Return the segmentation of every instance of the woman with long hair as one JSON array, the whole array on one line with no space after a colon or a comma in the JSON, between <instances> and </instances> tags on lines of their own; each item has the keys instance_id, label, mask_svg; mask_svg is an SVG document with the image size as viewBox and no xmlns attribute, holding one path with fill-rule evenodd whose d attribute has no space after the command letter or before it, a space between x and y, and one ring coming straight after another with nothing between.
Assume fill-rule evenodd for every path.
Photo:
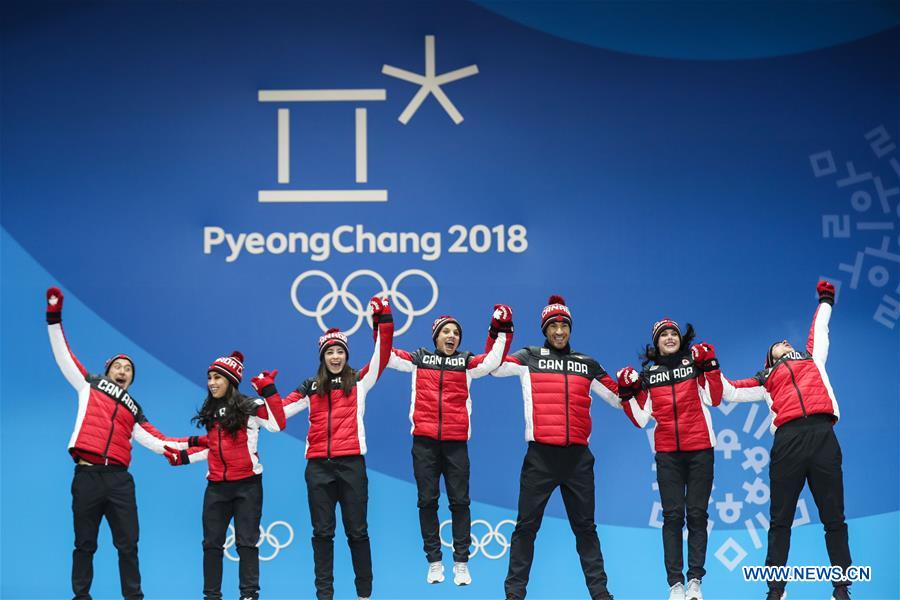
<instances>
[{"instance_id":1,"label":"woman with long hair","mask_svg":"<svg viewBox=\"0 0 900 600\"><path fill-rule=\"evenodd\" d=\"M371 553L367 527L368 483L364 456L367 450L363 417L367 396L389 362L393 338L393 320L387 300L373 296L369 304L372 314L375 349L368 363L357 371L349 366L349 344L347 336L337 329L329 329L318 341L319 367L316 375L306 380L283 400L285 413L288 418L308 408L309 425L306 451L307 465L305 475L313 533L312 542L314 558L316 594L318 599L331 599L334 595L333 563L336 505L340 503L342 520L348 540L355 577L356 592L359 598L368 599L372 590Z\"/></svg>"},{"instance_id":2,"label":"woman with long hair","mask_svg":"<svg viewBox=\"0 0 900 600\"><path fill-rule=\"evenodd\" d=\"M683 334L678 324L668 317L654 323L651 334L652 340L641 355L643 369L639 374L631 365L618 372L619 395L626 413L637 427L644 428L652 417L657 423L654 434L654 444L658 486L663 512L662 530L665 565L671 600L702 600L701 582L704 575L707 540L708 505L713 481L715 436L708 407L720 405L722 397L722 382L714 347L710 344L702 343L690 346L696 334L690 323ZM687 589L683 570L683 551L682 532L686 517L688 530L688 554Z\"/></svg>"},{"instance_id":3,"label":"woman with long hair","mask_svg":"<svg viewBox=\"0 0 900 600\"><path fill-rule=\"evenodd\" d=\"M184 450L166 447L166 457L173 466L208 460L207 486L203 506L203 565L204 583L203 596L205 600L221 600L223 549L229 524L233 517L237 550L239 557L239 586L241 599L257 600L259 596L259 561L257 545L263 500L262 479L262 465L259 460L257 444L260 426L275 433L285 427L284 411L273 382L278 371L264 372L251 380L254 389L264 398L244 396L238 389L243 373L243 355L235 350L230 356L217 358L209 367L207 377L208 393L201 407L191 421L206 429L207 435L200 437L197 445Z\"/></svg>"}]
</instances>

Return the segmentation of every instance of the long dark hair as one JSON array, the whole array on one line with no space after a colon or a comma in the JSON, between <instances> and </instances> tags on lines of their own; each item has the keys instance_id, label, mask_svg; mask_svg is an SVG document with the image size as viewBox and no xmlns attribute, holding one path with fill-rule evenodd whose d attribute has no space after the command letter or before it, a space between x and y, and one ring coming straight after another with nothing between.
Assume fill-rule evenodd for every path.
<instances>
[{"instance_id":1,"label":"long dark hair","mask_svg":"<svg viewBox=\"0 0 900 600\"><path fill-rule=\"evenodd\" d=\"M643 351L638 354L644 367L651 363L659 363L660 358L663 358L658 349L653 343L646 345ZM695 337L695 330L691 323L687 323L685 332L681 336L681 343L678 352L673 356L680 356L690 352L690 347Z\"/></svg>"},{"instance_id":2,"label":"long dark hair","mask_svg":"<svg viewBox=\"0 0 900 600\"><path fill-rule=\"evenodd\" d=\"M225 409L224 416L218 420L221 428L225 429L230 434L234 436L242 429L246 427L248 414L245 407L251 404L250 399L239 392L237 388L229 381L227 391L224 397L220 399L215 398L208 392L203 404L191 421L199 428L210 429L216 420L215 415L224 405Z\"/></svg>"},{"instance_id":3,"label":"long dark hair","mask_svg":"<svg viewBox=\"0 0 900 600\"><path fill-rule=\"evenodd\" d=\"M332 379L339 377L341 381L340 388L345 396L349 396L358 378L357 372L346 363L341 372L337 374L333 374L328 370L323 357L316 375L316 392L322 396L327 396L332 389Z\"/></svg>"}]
</instances>

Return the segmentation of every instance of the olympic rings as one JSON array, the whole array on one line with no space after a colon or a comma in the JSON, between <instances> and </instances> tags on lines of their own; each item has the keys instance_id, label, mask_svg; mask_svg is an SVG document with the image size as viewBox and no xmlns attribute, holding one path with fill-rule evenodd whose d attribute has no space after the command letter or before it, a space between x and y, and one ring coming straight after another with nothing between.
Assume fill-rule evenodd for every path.
<instances>
[{"instance_id":1,"label":"olympic rings","mask_svg":"<svg viewBox=\"0 0 900 600\"><path fill-rule=\"evenodd\" d=\"M471 533L471 547L474 548L469 554L470 558L475 557L480 551L484 557L493 560L497 560L504 557L510 547L510 538L503 534L500 530L504 525L510 525L515 527L516 523L514 520L507 519L500 521L495 528L488 521L481 519L476 519L471 522L472 529L479 525L483 525L487 530L482 536L478 537L475 533ZM452 549L453 544L444 540L443 531L445 526L452 524L451 519L441 522L439 531L440 539L442 545ZM488 552L487 546L495 541L499 547L499 551L495 553Z\"/></svg>"},{"instance_id":2,"label":"olympic rings","mask_svg":"<svg viewBox=\"0 0 900 600\"><path fill-rule=\"evenodd\" d=\"M291 544L294 538L294 532L291 526L286 522L281 520L272 522L265 530L261 524L259 528L260 534L256 545L259 549L265 541L273 548L273 552L267 556L263 556L261 552L258 559L265 562L273 559L277 556L281 549L285 548ZM236 536L233 524L229 524L228 529L228 534L224 546L224 554L230 561L239 562L239 557L233 556L229 550L236 544ZM287 530L288 536L287 540L283 542L277 537L273 533L274 528L279 525Z\"/></svg>"},{"instance_id":3,"label":"olympic rings","mask_svg":"<svg viewBox=\"0 0 900 600\"><path fill-rule=\"evenodd\" d=\"M306 271L295 278L291 286L291 299L296 310L305 316L315 318L320 329L324 332L329 328L323 318L336 307L339 299L346 310L356 318L354 324L343 332L349 336L356 332L364 319L371 325L371 317L368 313L368 305L348 291L351 283L359 277L368 277L374 280L377 286L375 295L386 296L392 300L392 306L397 312L406 316L406 322L395 331L395 336L402 335L411 326L413 318L427 313L437 304L439 293L437 282L431 275L421 269L408 269L399 274L388 288L386 280L377 272L367 269L362 269L353 272L346 277L340 286L330 274L321 270ZM431 300L424 308L415 309L409 297L398 289L401 283L410 276L419 276L430 285L432 292ZM309 309L301 303L298 291L301 282L312 277L323 278L332 289L318 300L314 309Z\"/></svg>"}]
</instances>

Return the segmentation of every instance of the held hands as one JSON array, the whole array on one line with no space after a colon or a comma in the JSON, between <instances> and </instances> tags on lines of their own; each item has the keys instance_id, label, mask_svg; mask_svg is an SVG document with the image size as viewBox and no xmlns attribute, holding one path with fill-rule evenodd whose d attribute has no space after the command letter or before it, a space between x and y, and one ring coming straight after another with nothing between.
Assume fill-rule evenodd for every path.
<instances>
[{"instance_id":1,"label":"held hands","mask_svg":"<svg viewBox=\"0 0 900 600\"><path fill-rule=\"evenodd\" d=\"M816 287L819 298L819 302L825 302L833 306L835 299L835 286L826 280L820 280Z\"/></svg>"},{"instance_id":2,"label":"held hands","mask_svg":"<svg viewBox=\"0 0 900 600\"><path fill-rule=\"evenodd\" d=\"M373 339L377 339L378 327L381 323L389 322L393 320L388 299L377 296L373 296L370 300L369 307L372 313L373 335Z\"/></svg>"},{"instance_id":3,"label":"held hands","mask_svg":"<svg viewBox=\"0 0 900 600\"><path fill-rule=\"evenodd\" d=\"M47 288L46 297L47 301L46 310L46 319L48 324L61 323L61 313L63 305L64 296L61 290L56 287Z\"/></svg>"},{"instance_id":4,"label":"held hands","mask_svg":"<svg viewBox=\"0 0 900 600\"><path fill-rule=\"evenodd\" d=\"M691 351L692 357L695 364L700 371L707 372L713 370L719 369L719 362L716 356L714 346L707 343L700 343L692 346Z\"/></svg>"},{"instance_id":5,"label":"held hands","mask_svg":"<svg viewBox=\"0 0 900 600\"><path fill-rule=\"evenodd\" d=\"M181 466L189 463L186 451L182 451L167 445L164 448L164 456L172 466Z\"/></svg>"},{"instance_id":6,"label":"held hands","mask_svg":"<svg viewBox=\"0 0 900 600\"><path fill-rule=\"evenodd\" d=\"M269 397L277 393L274 380L278 373L277 369L272 371L262 371L258 376L251 378L251 384L255 391L261 396L265 398Z\"/></svg>"},{"instance_id":7,"label":"held hands","mask_svg":"<svg viewBox=\"0 0 900 600\"><path fill-rule=\"evenodd\" d=\"M491 338L496 338L498 333L512 333L514 329L512 319L512 309L508 305L500 304L495 304L489 332Z\"/></svg>"},{"instance_id":8,"label":"held hands","mask_svg":"<svg viewBox=\"0 0 900 600\"><path fill-rule=\"evenodd\" d=\"M619 397L623 402L631 399L641 390L640 375L631 365L617 371L617 382L619 389Z\"/></svg>"}]
</instances>

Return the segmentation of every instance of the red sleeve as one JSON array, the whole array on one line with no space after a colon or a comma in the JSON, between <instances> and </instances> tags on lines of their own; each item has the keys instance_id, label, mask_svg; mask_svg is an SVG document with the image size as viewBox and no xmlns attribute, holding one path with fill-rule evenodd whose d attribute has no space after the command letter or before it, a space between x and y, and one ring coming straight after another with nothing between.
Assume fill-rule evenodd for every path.
<instances>
[{"instance_id":1,"label":"red sleeve","mask_svg":"<svg viewBox=\"0 0 900 600\"><path fill-rule=\"evenodd\" d=\"M394 324L392 318L385 321L381 321L378 325L375 350L372 358L369 363L359 370L358 375L359 380L367 389L371 389L374 384L380 377L390 360L393 340ZM375 372L374 379L370 370Z\"/></svg>"},{"instance_id":2,"label":"red sleeve","mask_svg":"<svg viewBox=\"0 0 900 600\"><path fill-rule=\"evenodd\" d=\"M256 416L265 420L269 420L269 412L268 408L271 408L271 412L280 430L285 429L286 423L283 401L278 391L263 399L265 403L257 409Z\"/></svg>"},{"instance_id":3,"label":"red sleeve","mask_svg":"<svg viewBox=\"0 0 900 600\"><path fill-rule=\"evenodd\" d=\"M723 396L723 389L722 376L720 370L716 369L705 373L700 373L698 377L698 382L703 388L708 384L708 390L712 406L720 406Z\"/></svg>"}]
</instances>

